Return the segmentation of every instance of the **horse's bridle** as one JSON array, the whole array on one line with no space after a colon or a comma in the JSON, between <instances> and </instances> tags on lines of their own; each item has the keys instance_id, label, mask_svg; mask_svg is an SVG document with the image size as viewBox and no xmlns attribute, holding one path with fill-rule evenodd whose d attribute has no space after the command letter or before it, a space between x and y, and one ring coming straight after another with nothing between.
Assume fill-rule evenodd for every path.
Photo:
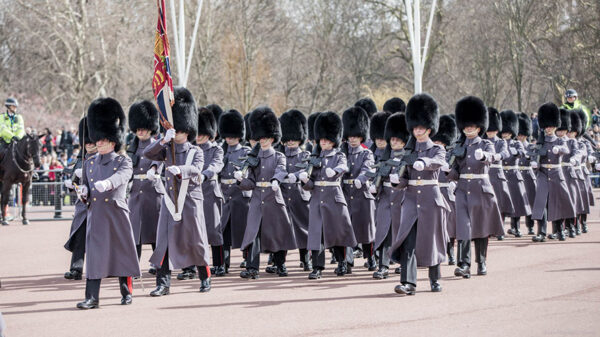
<instances>
[{"instance_id":1,"label":"horse's bridle","mask_svg":"<svg viewBox=\"0 0 600 337\"><path fill-rule=\"evenodd\" d=\"M33 160L33 156L30 152L30 144L28 140L27 139L26 146L26 154L32 157L27 161L22 158L28 165L29 163L29 169L23 169L18 163L17 156L18 154L15 149L17 145L17 143L12 144L12 146L13 162L18 169L23 173L31 173L34 169ZM30 137L28 134L26 137Z\"/></svg>"}]
</instances>

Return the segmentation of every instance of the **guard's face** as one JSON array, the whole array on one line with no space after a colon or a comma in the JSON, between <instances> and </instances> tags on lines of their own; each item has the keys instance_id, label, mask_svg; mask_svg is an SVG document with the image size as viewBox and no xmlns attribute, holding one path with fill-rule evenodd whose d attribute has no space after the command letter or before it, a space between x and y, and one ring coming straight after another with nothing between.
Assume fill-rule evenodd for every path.
<instances>
[{"instance_id":1,"label":"guard's face","mask_svg":"<svg viewBox=\"0 0 600 337\"><path fill-rule=\"evenodd\" d=\"M259 141L262 149L266 149L270 148L274 141L274 138L261 138Z\"/></svg>"},{"instance_id":2,"label":"guard's face","mask_svg":"<svg viewBox=\"0 0 600 337\"><path fill-rule=\"evenodd\" d=\"M421 140L428 137L431 132L431 129L426 129L425 127L421 126L417 126L413 128L413 136L418 139L416 140Z\"/></svg>"},{"instance_id":3,"label":"guard's face","mask_svg":"<svg viewBox=\"0 0 600 337\"><path fill-rule=\"evenodd\" d=\"M387 143L385 139L378 138L375 140L376 146L379 149L384 149L387 145Z\"/></svg>"},{"instance_id":4,"label":"guard's face","mask_svg":"<svg viewBox=\"0 0 600 337\"><path fill-rule=\"evenodd\" d=\"M563 137L567 134L567 130L558 130L557 132L556 130L556 135L559 137Z\"/></svg>"},{"instance_id":5,"label":"guard's face","mask_svg":"<svg viewBox=\"0 0 600 337\"><path fill-rule=\"evenodd\" d=\"M175 143L179 144L183 144L183 143L187 142L188 133L182 132L176 132L174 139Z\"/></svg>"},{"instance_id":6,"label":"guard's face","mask_svg":"<svg viewBox=\"0 0 600 337\"><path fill-rule=\"evenodd\" d=\"M96 144L92 143L86 143L85 146L86 152L92 154L97 152L98 150L96 146Z\"/></svg>"},{"instance_id":7,"label":"guard's face","mask_svg":"<svg viewBox=\"0 0 600 337\"><path fill-rule=\"evenodd\" d=\"M391 137L390 142L391 149L396 151L398 150L402 150L405 145L404 141L400 138L396 137Z\"/></svg>"},{"instance_id":8,"label":"guard's face","mask_svg":"<svg viewBox=\"0 0 600 337\"><path fill-rule=\"evenodd\" d=\"M558 127L546 127L544 130L545 134L550 136L554 134L557 128Z\"/></svg>"},{"instance_id":9,"label":"guard's face","mask_svg":"<svg viewBox=\"0 0 600 337\"><path fill-rule=\"evenodd\" d=\"M114 151L114 149L116 144L113 142L106 140L108 139L104 139L96 142L96 146L98 150L98 153L102 155L110 153L110 152Z\"/></svg>"},{"instance_id":10,"label":"guard's face","mask_svg":"<svg viewBox=\"0 0 600 337\"><path fill-rule=\"evenodd\" d=\"M362 138L360 137L349 137L348 140L349 145L353 147L359 147L362 142Z\"/></svg>"},{"instance_id":11,"label":"guard's face","mask_svg":"<svg viewBox=\"0 0 600 337\"><path fill-rule=\"evenodd\" d=\"M505 132L503 133L502 134L502 138L506 140L511 139L512 135L511 133Z\"/></svg>"},{"instance_id":12,"label":"guard's face","mask_svg":"<svg viewBox=\"0 0 600 337\"><path fill-rule=\"evenodd\" d=\"M285 144L286 147L291 148L296 148L300 146L300 141L294 140L288 140Z\"/></svg>"},{"instance_id":13,"label":"guard's face","mask_svg":"<svg viewBox=\"0 0 600 337\"><path fill-rule=\"evenodd\" d=\"M570 132L569 133L568 131L567 136L572 139L576 138L577 134L577 132L573 131Z\"/></svg>"},{"instance_id":14,"label":"guard's face","mask_svg":"<svg viewBox=\"0 0 600 337\"><path fill-rule=\"evenodd\" d=\"M464 135L470 138L471 138L475 137L479 135L481 129L480 128L473 125L472 126L468 126L463 129Z\"/></svg>"},{"instance_id":15,"label":"guard's face","mask_svg":"<svg viewBox=\"0 0 600 337\"><path fill-rule=\"evenodd\" d=\"M518 135L517 138L520 142L524 142L525 141L527 137L524 135Z\"/></svg>"},{"instance_id":16,"label":"guard's face","mask_svg":"<svg viewBox=\"0 0 600 337\"><path fill-rule=\"evenodd\" d=\"M487 131L486 134L488 138L493 138L497 136L498 132L499 131Z\"/></svg>"},{"instance_id":17,"label":"guard's face","mask_svg":"<svg viewBox=\"0 0 600 337\"><path fill-rule=\"evenodd\" d=\"M196 138L196 143L200 145L201 144L203 144L209 141L210 137L207 135L197 135Z\"/></svg>"},{"instance_id":18,"label":"guard's face","mask_svg":"<svg viewBox=\"0 0 600 337\"><path fill-rule=\"evenodd\" d=\"M335 146L334 142L331 141L327 139L320 139L319 144L322 150L329 150L333 149L334 144Z\"/></svg>"},{"instance_id":19,"label":"guard's face","mask_svg":"<svg viewBox=\"0 0 600 337\"><path fill-rule=\"evenodd\" d=\"M136 130L136 136L141 140L148 140L151 136L151 131L146 129L140 129Z\"/></svg>"},{"instance_id":20,"label":"guard's face","mask_svg":"<svg viewBox=\"0 0 600 337\"><path fill-rule=\"evenodd\" d=\"M240 142L239 138L226 137L225 139L226 143L230 146L235 146L239 144Z\"/></svg>"}]
</instances>

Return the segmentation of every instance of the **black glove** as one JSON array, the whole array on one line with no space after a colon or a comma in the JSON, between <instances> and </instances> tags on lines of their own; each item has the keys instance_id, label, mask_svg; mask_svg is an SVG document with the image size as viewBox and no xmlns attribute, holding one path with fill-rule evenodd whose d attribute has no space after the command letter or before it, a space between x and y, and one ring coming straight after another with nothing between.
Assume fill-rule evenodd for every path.
<instances>
[{"instance_id":1,"label":"black glove","mask_svg":"<svg viewBox=\"0 0 600 337\"><path fill-rule=\"evenodd\" d=\"M12 141L17 142L20 140L18 137L14 136L12 137Z\"/></svg>"}]
</instances>

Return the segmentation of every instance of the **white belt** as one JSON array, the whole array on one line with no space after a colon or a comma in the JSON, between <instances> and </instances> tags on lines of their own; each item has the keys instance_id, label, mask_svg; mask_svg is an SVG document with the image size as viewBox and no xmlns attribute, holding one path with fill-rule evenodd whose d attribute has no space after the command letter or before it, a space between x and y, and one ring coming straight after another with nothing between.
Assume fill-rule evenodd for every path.
<instances>
[{"instance_id":1,"label":"white belt","mask_svg":"<svg viewBox=\"0 0 600 337\"><path fill-rule=\"evenodd\" d=\"M517 166L503 166L502 168L505 170L516 170L520 168Z\"/></svg>"},{"instance_id":2,"label":"white belt","mask_svg":"<svg viewBox=\"0 0 600 337\"><path fill-rule=\"evenodd\" d=\"M133 179L141 180L145 180L148 179L146 174L137 174L139 175L135 175L134 174Z\"/></svg>"},{"instance_id":3,"label":"white belt","mask_svg":"<svg viewBox=\"0 0 600 337\"><path fill-rule=\"evenodd\" d=\"M176 221L181 221L182 217L182 213L189 184L190 179L184 179L181 184L180 188L179 193L176 197L177 203L177 212L173 202L166 192L163 199L168 210L175 222ZM196 151L195 149L191 149L188 153L186 160L185 165L191 165Z\"/></svg>"},{"instance_id":4,"label":"white belt","mask_svg":"<svg viewBox=\"0 0 600 337\"><path fill-rule=\"evenodd\" d=\"M383 186L386 187L393 187L391 182L383 182Z\"/></svg>"},{"instance_id":5,"label":"white belt","mask_svg":"<svg viewBox=\"0 0 600 337\"><path fill-rule=\"evenodd\" d=\"M354 179L345 179L344 178L343 183L349 185L353 185L354 183Z\"/></svg>"},{"instance_id":6,"label":"white belt","mask_svg":"<svg viewBox=\"0 0 600 337\"><path fill-rule=\"evenodd\" d=\"M287 178L286 178L280 183L287 184L296 184L300 182L298 181L297 181L293 183Z\"/></svg>"},{"instance_id":7,"label":"white belt","mask_svg":"<svg viewBox=\"0 0 600 337\"><path fill-rule=\"evenodd\" d=\"M529 166L519 166L518 169L522 171L527 171L533 169Z\"/></svg>"},{"instance_id":8,"label":"white belt","mask_svg":"<svg viewBox=\"0 0 600 337\"><path fill-rule=\"evenodd\" d=\"M439 187L442 188L448 188L450 187L450 183L439 183Z\"/></svg>"},{"instance_id":9,"label":"white belt","mask_svg":"<svg viewBox=\"0 0 600 337\"><path fill-rule=\"evenodd\" d=\"M561 165L559 164L542 164L541 167L548 169L556 169L561 167Z\"/></svg>"},{"instance_id":10,"label":"white belt","mask_svg":"<svg viewBox=\"0 0 600 337\"><path fill-rule=\"evenodd\" d=\"M423 186L434 185L438 185L438 180L426 180L421 179L417 180L410 180L408 181L408 185L413 186Z\"/></svg>"},{"instance_id":11,"label":"white belt","mask_svg":"<svg viewBox=\"0 0 600 337\"><path fill-rule=\"evenodd\" d=\"M231 185L236 184L237 180L235 179L221 179L221 183L227 185Z\"/></svg>"},{"instance_id":12,"label":"white belt","mask_svg":"<svg viewBox=\"0 0 600 337\"><path fill-rule=\"evenodd\" d=\"M460 179L485 179L489 178L488 174L460 174Z\"/></svg>"},{"instance_id":13,"label":"white belt","mask_svg":"<svg viewBox=\"0 0 600 337\"><path fill-rule=\"evenodd\" d=\"M572 167L574 166L570 164L572 163L563 162L562 161L560 165L563 167Z\"/></svg>"},{"instance_id":14,"label":"white belt","mask_svg":"<svg viewBox=\"0 0 600 337\"><path fill-rule=\"evenodd\" d=\"M338 181L315 181L314 185L317 186L340 186L340 182Z\"/></svg>"},{"instance_id":15,"label":"white belt","mask_svg":"<svg viewBox=\"0 0 600 337\"><path fill-rule=\"evenodd\" d=\"M490 164L490 166L488 167L493 168L502 169L502 165L500 164Z\"/></svg>"},{"instance_id":16,"label":"white belt","mask_svg":"<svg viewBox=\"0 0 600 337\"><path fill-rule=\"evenodd\" d=\"M258 187L270 187L272 186L271 182L257 182L256 185Z\"/></svg>"}]
</instances>

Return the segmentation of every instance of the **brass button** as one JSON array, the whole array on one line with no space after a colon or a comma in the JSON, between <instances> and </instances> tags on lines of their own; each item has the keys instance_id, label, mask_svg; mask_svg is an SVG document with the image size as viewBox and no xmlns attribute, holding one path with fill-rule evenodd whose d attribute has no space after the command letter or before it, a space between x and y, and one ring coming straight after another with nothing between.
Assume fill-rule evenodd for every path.
<instances>
[{"instance_id":1,"label":"brass button","mask_svg":"<svg viewBox=\"0 0 600 337\"><path fill-rule=\"evenodd\" d=\"M391 202L390 205L393 205L395 203Z\"/></svg>"},{"instance_id":2,"label":"brass button","mask_svg":"<svg viewBox=\"0 0 600 337\"><path fill-rule=\"evenodd\" d=\"M92 173L92 170L90 168L89 172Z\"/></svg>"},{"instance_id":3,"label":"brass button","mask_svg":"<svg viewBox=\"0 0 600 337\"><path fill-rule=\"evenodd\" d=\"M422 192L419 190L416 192L419 194Z\"/></svg>"},{"instance_id":4,"label":"brass button","mask_svg":"<svg viewBox=\"0 0 600 337\"><path fill-rule=\"evenodd\" d=\"M470 158L472 156L468 155L467 158Z\"/></svg>"},{"instance_id":5,"label":"brass button","mask_svg":"<svg viewBox=\"0 0 600 337\"><path fill-rule=\"evenodd\" d=\"M264 204L264 201L261 201L261 204Z\"/></svg>"},{"instance_id":6,"label":"brass button","mask_svg":"<svg viewBox=\"0 0 600 337\"><path fill-rule=\"evenodd\" d=\"M96 201L96 197L95 198L94 196L93 201Z\"/></svg>"},{"instance_id":7,"label":"brass button","mask_svg":"<svg viewBox=\"0 0 600 337\"><path fill-rule=\"evenodd\" d=\"M325 190L323 189L319 190L322 192Z\"/></svg>"},{"instance_id":8,"label":"brass button","mask_svg":"<svg viewBox=\"0 0 600 337\"><path fill-rule=\"evenodd\" d=\"M140 193L143 193L143 190L140 190Z\"/></svg>"},{"instance_id":9,"label":"brass button","mask_svg":"<svg viewBox=\"0 0 600 337\"><path fill-rule=\"evenodd\" d=\"M144 158L142 155L141 159L143 160Z\"/></svg>"},{"instance_id":10,"label":"brass button","mask_svg":"<svg viewBox=\"0 0 600 337\"><path fill-rule=\"evenodd\" d=\"M350 199L353 199L353 196L351 196Z\"/></svg>"},{"instance_id":11,"label":"brass button","mask_svg":"<svg viewBox=\"0 0 600 337\"><path fill-rule=\"evenodd\" d=\"M472 192L468 191L467 194L470 194Z\"/></svg>"},{"instance_id":12,"label":"brass button","mask_svg":"<svg viewBox=\"0 0 600 337\"><path fill-rule=\"evenodd\" d=\"M288 198L288 201L291 201L291 198Z\"/></svg>"},{"instance_id":13,"label":"brass button","mask_svg":"<svg viewBox=\"0 0 600 337\"><path fill-rule=\"evenodd\" d=\"M95 162L91 161L91 165L95 164L93 163Z\"/></svg>"},{"instance_id":14,"label":"brass button","mask_svg":"<svg viewBox=\"0 0 600 337\"><path fill-rule=\"evenodd\" d=\"M419 177L418 175L418 179L421 179L420 175Z\"/></svg>"},{"instance_id":15,"label":"brass button","mask_svg":"<svg viewBox=\"0 0 600 337\"><path fill-rule=\"evenodd\" d=\"M319 202L322 204L323 202L324 201Z\"/></svg>"},{"instance_id":16,"label":"brass button","mask_svg":"<svg viewBox=\"0 0 600 337\"><path fill-rule=\"evenodd\" d=\"M92 182L95 180L92 178L89 180Z\"/></svg>"},{"instance_id":17,"label":"brass button","mask_svg":"<svg viewBox=\"0 0 600 337\"><path fill-rule=\"evenodd\" d=\"M264 189L261 190L264 194L265 190Z\"/></svg>"},{"instance_id":18,"label":"brass button","mask_svg":"<svg viewBox=\"0 0 600 337\"><path fill-rule=\"evenodd\" d=\"M113 168L114 171L118 171L117 170L116 166L115 168Z\"/></svg>"},{"instance_id":19,"label":"brass button","mask_svg":"<svg viewBox=\"0 0 600 337\"><path fill-rule=\"evenodd\" d=\"M169 190L172 190L174 188L170 187L169 186Z\"/></svg>"},{"instance_id":20,"label":"brass button","mask_svg":"<svg viewBox=\"0 0 600 337\"><path fill-rule=\"evenodd\" d=\"M167 177L167 180L170 180L170 177Z\"/></svg>"},{"instance_id":21,"label":"brass button","mask_svg":"<svg viewBox=\"0 0 600 337\"><path fill-rule=\"evenodd\" d=\"M105 198L105 202L108 202L110 200L107 198Z\"/></svg>"},{"instance_id":22,"label":"brass button","mask_svg":"<svg viewBox=\"0 0 600 337\"><path fill-rule=\"evenodd\" d=\"M289 186L288 189L291 189L293 187Z\"/></svg>"},{"instance_id":23,"label":"brass button","mask_svg":"<svg viewBox=\"0 0 600 337\"><path fill-rule=\"evenodd\" d=\"M262 166L260 167L263 169L266 167Z\"/></svg>"},{"instance_id":24,"label":"brass button","mask_svg":"<svg viewBox=\"0 0 600 337\"><path fill-rule=\"evenodd\" d=\"M420 208L420 205L417 205L418 208Z\"/></svg>"},{"instance_id":25,"label":"brass button","mask_svg":"<svg viewBox=\"0 0 600 337\"><path fill-rule=\"evenodd\" d=\"M143 171L143 168L140 168L140 171Z\"/></svg>"}]
</instances>

